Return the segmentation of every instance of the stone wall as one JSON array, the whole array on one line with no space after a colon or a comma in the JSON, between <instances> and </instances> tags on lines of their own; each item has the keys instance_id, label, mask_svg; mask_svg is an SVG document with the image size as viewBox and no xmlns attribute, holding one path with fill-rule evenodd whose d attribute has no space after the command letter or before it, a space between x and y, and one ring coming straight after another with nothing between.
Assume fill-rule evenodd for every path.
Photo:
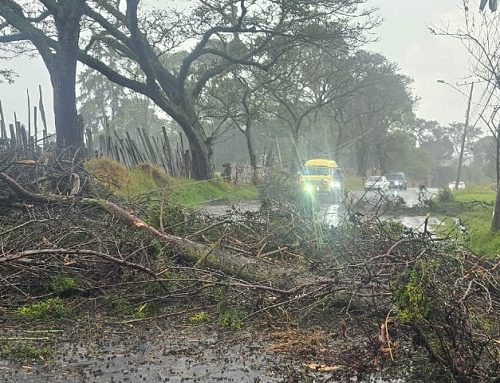
<instances>
[{"instance_id":1,"label":"stone wall","mask_svg":"<svg viewBox=\"0 0 500 383\"><path fill-rule=\"evenodd\" d=\"M223 170L221 175L226 181L231 183L240 185L245 184L250 184L254 182L254 181L261 182L269 177L271 169L269 168L258 168L255 175L253 169L249 164L227 163L223 165Z\"/></svg>"}]
</instances>

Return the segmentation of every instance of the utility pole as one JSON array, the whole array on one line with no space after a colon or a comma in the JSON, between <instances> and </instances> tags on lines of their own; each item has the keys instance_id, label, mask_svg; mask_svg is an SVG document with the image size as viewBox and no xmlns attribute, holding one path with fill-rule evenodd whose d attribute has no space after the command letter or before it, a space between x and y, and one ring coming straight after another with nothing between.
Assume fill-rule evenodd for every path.
<instances>
[{"instance_id":1,"label":"utility pole","mask_svg":"<svg viewBox=\"0 0 500 383\"><path fill-rule=\"evenodd\" d=\"M470 88L470 92L468 102L463 133L461 139L461 144L459 156L458 163L457 175L455 183L455 190L458 190L459 183L460 181L464 155L465 143L467 138L467 134L469 126L470 114L471 105L474 86L474 82L472 82Z\"/></svg>"}]
</instances>

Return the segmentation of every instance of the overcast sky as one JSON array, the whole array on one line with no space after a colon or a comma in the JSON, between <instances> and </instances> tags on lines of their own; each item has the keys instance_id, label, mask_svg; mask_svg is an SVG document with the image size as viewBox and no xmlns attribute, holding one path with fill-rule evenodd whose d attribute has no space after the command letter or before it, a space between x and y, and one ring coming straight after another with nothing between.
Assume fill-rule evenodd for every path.
<instances>
[{"instance_id":1,"label":"overcast sky","mask_svg":"<svg viewBox=\"0 0 500 383\"><path fill-rule=\"evenodd\" d=\"M421 99L418 106L417 115L422 118L438 120L442 123L464 120L466 101L464 97L446 85L436 83L438 78L453 83L461 83L468 74L468 56L458 42L442 37L432 36L428 30L429 25L459 25L463 17L460 7L462 0L368 0L368 4L378 7L384 22L377 30L378 42L371 45L369 49L380 52L390 60L398 64L402 72L414 79L414 92ZM52 107L50 83L47 72L39 58L0 61L0 66L15 69L19 76L13 85L0 84L0 96L8 122L12 122L14 109L23 123L27 116L26 90L30 90L32 102L38 100L38 84L42 85L46 110L51 111ZM175 0L148 0L153 3L175 3ZM53 125L52 113L49 114L49 122ZM186 4L186 1L178 0L178 3Z\"/></svg>"}]
</instances>

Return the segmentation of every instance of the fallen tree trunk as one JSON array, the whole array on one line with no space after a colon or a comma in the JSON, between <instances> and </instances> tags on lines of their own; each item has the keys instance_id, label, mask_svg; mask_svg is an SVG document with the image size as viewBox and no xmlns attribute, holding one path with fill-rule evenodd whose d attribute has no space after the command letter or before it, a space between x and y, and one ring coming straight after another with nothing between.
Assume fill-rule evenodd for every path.
<instances>
[{"instance_id":1,"label":"fallen tree trunk","mask_svg":"<svg viewBox=\"0 0 500 383\"><path fill-rule=\"evenodd\" d=\"M300 290L318 284L327 285L335 281L315 275L305 270L284 267L277 262L263 257L250 257L201 244L185 238L165 233L151 226L132 213L110 201L95 198L68 196L50 194L44 195L31 192L25 188L4 172L0 172L0 178L21 198L32 202L45 203L79 204L97 207L113 215L132 227L148 232L163 243L171 246L180 258L191 263L219 270L231 276L248 281L258 282L277 289L290 289L295 293L300 293Z\"/></svg>"}]
</instances>

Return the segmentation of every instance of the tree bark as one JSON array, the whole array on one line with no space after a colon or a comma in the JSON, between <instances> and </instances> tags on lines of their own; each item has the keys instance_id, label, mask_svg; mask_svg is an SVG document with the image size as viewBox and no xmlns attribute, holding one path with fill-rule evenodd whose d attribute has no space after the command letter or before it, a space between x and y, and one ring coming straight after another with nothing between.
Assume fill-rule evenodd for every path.
<instances>
[{"instance_id":1,"label":"tree bark","mask_svg":"<svg viewBox=\"0 0 500 383\"><path fill-rule=\"evenodd\" d=\"M302 165L302 155L300 151L299 143L300 133L299 128L300 130L300 126L297 126L293 129L292 134L292 144L294 153L292 165L292 172L294 173L301 169Z\"/></svg>"},{"instance_id":2,"label":"tree bark","mask_svg":"<svg viewBox=\"0 0 500 383\"><path fill-rule=\"evenodd\" d=\"M497 182L496 200L495 201L494 209L491 226L491 230L494 232L500 231L500 187L499 189L500 183Z\"/></svg>"},{"instance_id":3,"label":"tree bark","mask_svg":"<svg viewBox=\"0 0 500 383\"><path fill-rule=\"evenodd\" d=\"M491 225L491 231L495 232L500 231L500 187L499 189L500 183L500 123L496 128L496 134L494 134L496 143L496 154L495 158L496 162L495 166L496 174L496 186L497 184L496 196L493 215Z\"/></svg>"},{"instance_id":4,"label":"tree bark","mask_svg":"<svg viewBox=\"0 0 500 383\"><path fill-rule=\"evenodd\" d=\"M36 28L24 14L23 9L19 4L11 0L1 0L0 5L0 13L6 21L20 32L16 40L14 34L11 41L17 41L29 40L39 52L49 72L53 89L54 108L57 149L68 147L77 150L83 146L83 130L78 128L78 118L76 106L76 94L75 90L76 78L76 69L80 31L80 24L86 0L68 0L57 2L43 2L54 19L57 31L57 39L48 40L46 31ZM2 36L6 38L11 36Z\"/></svg>"},{"instance_id":5,"label":"tree bark","mask_svg":"<svg viewBox=\"0 0 500 383\"><path fill-rule=\"evenodd\" d=\"M195 179L206 180L214 178L213 149L210 144L202 134L203 130L200 128L196 129L194 124L184 119L180 121L177 121L188 138L191 157L191 174Z\"/></svg>"},{"instance_id":6,"label":"tree bark","mask_svg":"<svg viewBox=\"0 0 500 383\"><path fill-rule=\"evenodd\" d=\"M78 115L76 105L76 92L75 88L76 80L76 70L79 46L80 28L80 24L83 13L84 0L67 0L64 4L59 7L58 12L54 14L54 17L58 35L58 46L56 54L55 64L50 73L51 82L53 87L54 110L56 133L56 145L57 149L63 149L70 148L72 152L83 147L83 130L79 127L78 120Z\"/></svg>"},{"instance_id":7,"label":"tree bark","mask_svg":"<svg viewBox=\"0 0 500 383\"><path fill-rule=\"evenodd\" d=\"M254 146L252 133L251 124L247 124L244 134L246 139L247 147L250 163L254 171L258 170L257 169L257 159Z\"/></svg>"}]
</instances>

